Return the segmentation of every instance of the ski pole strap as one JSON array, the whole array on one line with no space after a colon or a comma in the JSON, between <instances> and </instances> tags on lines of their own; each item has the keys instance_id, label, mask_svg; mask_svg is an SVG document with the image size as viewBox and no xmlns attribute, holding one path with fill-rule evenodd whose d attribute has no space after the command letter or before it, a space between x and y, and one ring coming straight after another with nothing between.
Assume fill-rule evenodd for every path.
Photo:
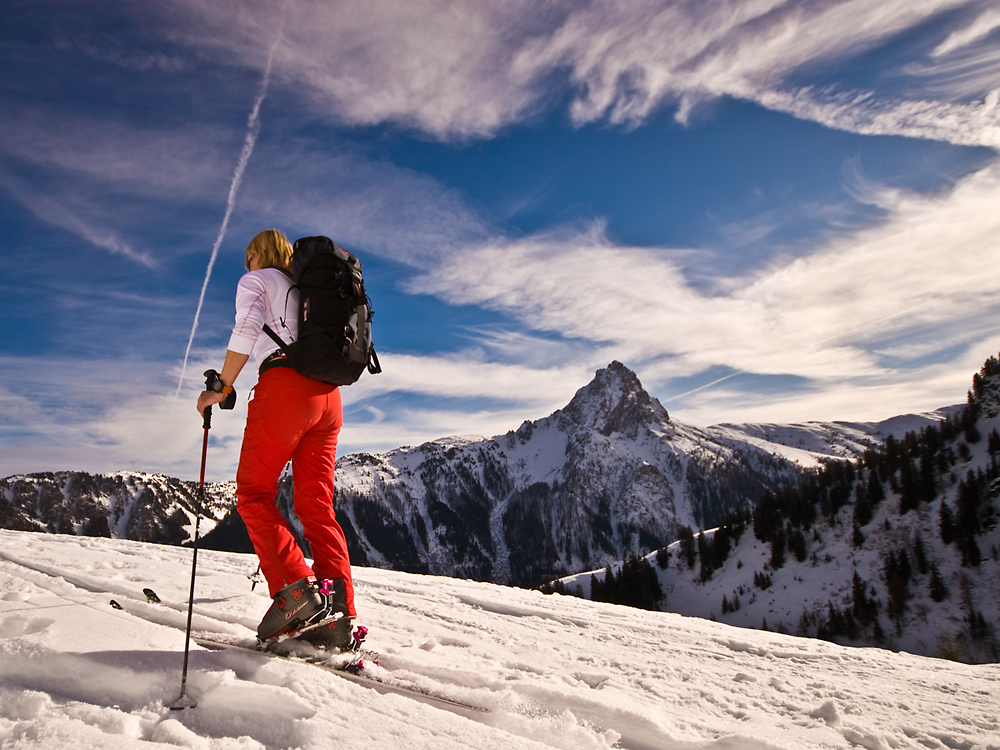
<instances>
[{"instance_id":1,"label":"ski pole strap","mask_svg":"<svg viewBox=\"0 0 1000 750\"><path fill-rule=\"evenodd\" d=\"M220 409L227 410L232 410L235 406L237 399L237 394L235 390L232 386L225 386L221 380L219 373L213 369L205 371L206 381L206 390L226 394L225 398L219 405ZM206 419L206 428L210 427L210 420Z\"/></svg>"}]
</instances>

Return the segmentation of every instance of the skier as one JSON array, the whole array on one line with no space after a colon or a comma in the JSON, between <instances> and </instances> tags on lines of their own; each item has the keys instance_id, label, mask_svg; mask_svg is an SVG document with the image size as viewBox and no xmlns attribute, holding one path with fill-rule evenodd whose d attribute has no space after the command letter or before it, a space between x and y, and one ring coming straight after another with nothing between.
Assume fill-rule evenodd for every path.
<instances>
[{"instance_id":1,"label":"skier","mask_svg":"<svg viewBox=\"0 0 1000 750\"><path fill-rule=\"evenodd\" d=\"M247 272L237 285L236 318L222 370L212 389L201 392L197 402L198 413L233 396L233 384L252 353L259 368L259 379L251 394L237 474L237 507L250 535L273 601L258 627L258 638L263 644L308 628L299 636L322 648L343 649L350 646L352 622L356 616L349 557L345 537L333 510L336 446L342 423L342 406L339 388L300 375L262 329L265 323L289 344L297 338L298 292L287 273L291 266L292 246L280 230L261 231L247 246L245 261ZM315 560L311 569L275 503L279 475L290 458L292 463L295 510Z\"/></svg>"}]
</instances>

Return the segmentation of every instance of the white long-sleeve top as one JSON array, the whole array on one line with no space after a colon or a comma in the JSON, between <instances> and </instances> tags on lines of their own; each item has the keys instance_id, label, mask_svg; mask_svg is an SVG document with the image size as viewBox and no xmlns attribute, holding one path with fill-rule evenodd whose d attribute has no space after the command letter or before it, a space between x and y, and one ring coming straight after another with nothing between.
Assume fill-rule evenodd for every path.
<instances>
[{"instance_id":1,"label":"white long-sleeve top","mask_svg":"<svg viewBox=\"0 0 1000 750\"><path fill-rule=\"evenodd\" d=\"M265 322L287 344L297 339L297 315L299 300L298 290L293 288L291 279L281 271L272 267L248 272L239 281L236 296L236 320L227 349L242 354L252 354L258 367L270 355L280 349L262 329Z\"/></svg>"}]
</instances>

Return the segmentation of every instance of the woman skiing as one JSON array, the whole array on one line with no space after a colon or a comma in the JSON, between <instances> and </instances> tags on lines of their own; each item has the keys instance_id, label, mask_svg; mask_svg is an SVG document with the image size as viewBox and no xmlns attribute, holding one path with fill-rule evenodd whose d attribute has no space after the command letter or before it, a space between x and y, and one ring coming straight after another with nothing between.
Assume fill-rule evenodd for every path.
<instances>
[{"instance_id":1,"label":"woman skiing","mask_svg":"<svg viewBox=\"0 0 1000 750\"><path fill-rule=\"evenodd\" d=\"M247 246L245 261L247 272L237 285L236 318L223 366L213 390L202 391L197 400L198 413L225 400L233 391L233 384L252 353L259 370L259 380L251 395L237 474L237 507L249 533L273 602L258 627L258 639L265 643L299 633L301 638L326 649L348 648L355 615L353 586L346 540L333 510L336 446L342 423L342 406L339 388L304 376L292 369L275 343L263 330L265 323L288 344L297 338L298 293L287 273L291 266L292 246L280 230L261 231ZM275 502L278 477L291 458L295 512L301 522L313 556L311 569Z\"/></svg>"}]
</instances>

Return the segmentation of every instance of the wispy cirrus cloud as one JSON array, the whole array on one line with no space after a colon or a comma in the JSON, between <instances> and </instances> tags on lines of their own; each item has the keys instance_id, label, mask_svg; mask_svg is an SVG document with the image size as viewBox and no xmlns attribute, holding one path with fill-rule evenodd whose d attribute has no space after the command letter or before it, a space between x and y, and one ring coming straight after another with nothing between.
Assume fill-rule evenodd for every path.
<instances>
[{"instance_id":1,"label":"wispy cirrus cloud","mask_svg":"<svg viewBox=\"0 0 1000 750\"><path fill-rule=\"evenodd\" d=\"M92 218L85 218L87 211L78 205L81 201L74 196L53 196L42 193L24 181L0 172L0 188L44 222L53 226L64 229L80 237L92 245L150 268L155 268L158 264L149 252L136 249L110 226L98 226Z\"/></svg>"},{"instance_id":2,"label":"wispy cirrus cloud","mask_svg":"<svg viewBox=\"0 0 1000 750\"><path fill-rule=\"evenodd\" d=\"M966 179L945 195L923 196L868 185L868 200L878 201L888 217L878 225L838 236L796 259L720 284L718 294L695 289L676 265L655 250L613 246L598 224L586 232L553 233L521 239L503 239L464 251L410 282L410 291L436 294L455 304L477 304L501 311L531 328L597 344L591 355L616 356L661 382L722 367L762 376L791 376L809 381L811 389L859 380L907 381L900 373L945 350L968 346L980 355L1000 310L1000 280L996 258L1000 256L1000 217L993 208L1000 199L1000 168L993 166ZM904 342L914 347L908 354Z\"/></svg>"},{"instance_id":3,"label":"wispy cirrus cloud","mask_svg":"<svg viewBox=\"0 0 1000 750\"><path fill-rule=\"evenodd\" d=\"M1000 8L993 7L986 5L982 13L976 15L972 22L965 26L952 31L945 40L938 45L931 53L934 58L949 54L983 40L995 30L1000 28Z\"/></svg>"},{"instance_id":4,"label":"wispy cirrus cloud","mask_svg":"<svg viewBox=\"0 0 1000 750\"><path fill-rule=\"evenodd\" d=\"M78 189L77 179L83 178L91 191L100 190L161 199L172 195L200 199L223 192L232 160L228 155L238 153L241 135L217 123L189 121L161 126L79 111L68 103L53 102L41 109L36 106L0 108L0 127L4 131L0 152L13 170L30 168L33 176L45 178L57 187L60 181L69 181L68 188Z\"/></svg>"},{"instance_id":5,"label":"wispy cirrus cloud","mask_svg":"<svg viewBox=\"0 0 1000 750\"><path fill-rule=\"evenodd\" d=\"M600 121L636 126L663 104L675 104L682 122L700 102L723 96L736 97L850 130L864 128L875 112L887 128L895 112L901 127L930 129L921 137L952 139L947 125L930 128L931 119L915 117L915 112L953 99L945 89L934 98L897 99L888 107L868 90L842 80L832 92L821 87L812 106L807 105L813 90L801 81L826 62L846 62L905 33L920 31L926 37L921 76L924 82L949 64L948 54L983 43L996 25L989 8L971 25L947 12L977 7L975 0L848 0L831 4L812 0L668 0L646 3L591 2L463 4L434 0L418 4L386 0L358 5L347 3L292 6L286 28L287 41L276 60L276 74L290 91L297 90L318 113L339 122L368 125L391 121L444 139L487 137L546 108L551 94L569 89L571 115L577 124ZM171 16L174 33L188 43L259 66L270 15L265 4L235 20L227 7L182 1L185 12ZM978 90L983 97L996 86L995 66L983 55L967 63L963 91ZM931 19L954 28L945 41L923 28ZM913 73L911 59L901 68L888 67L883 74L904 77ZM959 123L955 142L970 142L964 123ZM823 116L833 100L840 104L836 118ZM988 117L986 130L997 123ZM982 143L996 145L989 135Z\"/></svg>"}]
</instances>

